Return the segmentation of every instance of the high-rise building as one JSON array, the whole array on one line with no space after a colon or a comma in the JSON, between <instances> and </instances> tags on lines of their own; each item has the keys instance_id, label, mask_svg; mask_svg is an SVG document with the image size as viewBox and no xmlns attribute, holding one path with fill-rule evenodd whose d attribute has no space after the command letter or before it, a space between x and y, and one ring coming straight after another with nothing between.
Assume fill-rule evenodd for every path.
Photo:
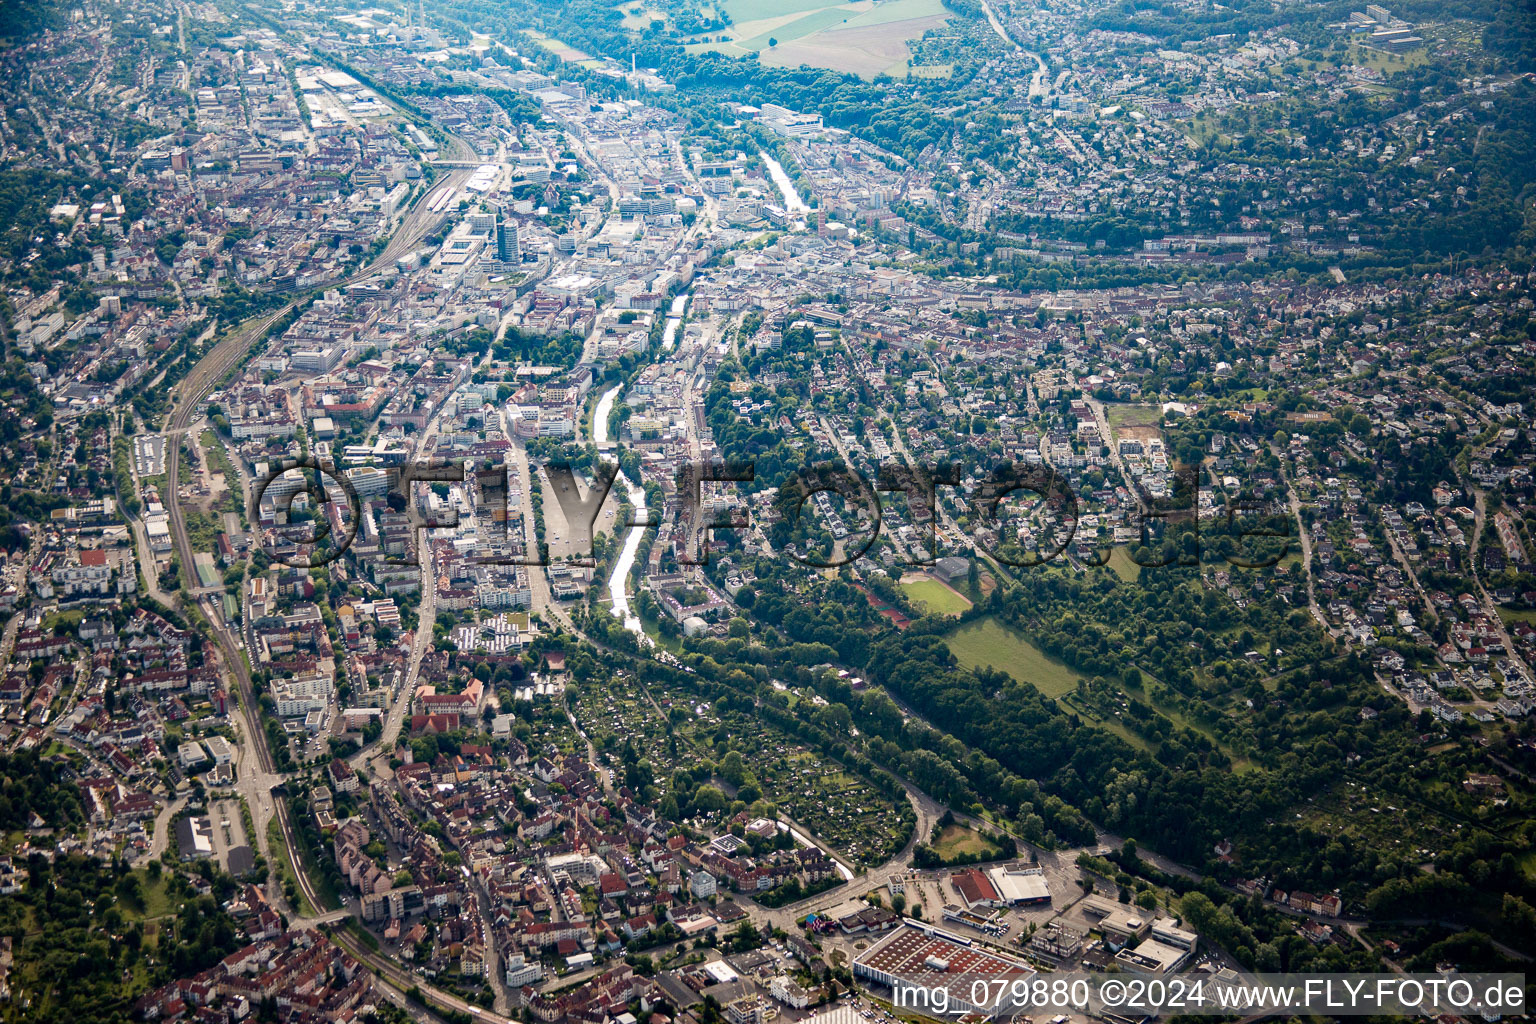
<instances>
[{"instance_id":1,"label":"high-rise building","mask_svg":"<svg viewBox=\"0 0 1536 1024\"><path fill-rule=\"evenodd\" d=\"M520 262L521 256L520 242L517 227L502 220L498 220L496 224L496 253L498 261L505 263L513 263Z\"/></svg>"}]
</instances>

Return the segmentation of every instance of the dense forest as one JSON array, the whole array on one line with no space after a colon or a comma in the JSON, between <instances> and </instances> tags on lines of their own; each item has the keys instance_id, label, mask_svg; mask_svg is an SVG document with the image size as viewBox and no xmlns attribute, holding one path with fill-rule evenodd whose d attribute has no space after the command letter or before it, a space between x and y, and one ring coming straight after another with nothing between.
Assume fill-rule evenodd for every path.
<instances>
[{"instance_id":1,"label":"dense forest","mask_svg":"<svg viewBox=\"0 0 1536 1024\"><path fill-rule=\"evenodd\" d=\"M17 45L58 24L62 16L62 6L55 0L8 0L0 5L0 39L7 45Z\"/></svg>"},{"instance_id":2,"label":"dense forest","mask_svg":"<svg viewBox=\"0 0 1536 1024\"><path fill-rule=\"evenodd\" d=\"M1449 168L1438 176L1441 198L1428 207L1387 226L1382 239L1385 248L1409 253L1476 254L1519 246L1529 250L1536 247L1536 219L1530 214L1536 194L1536 85L1527 80L1514 84L1503 101L1479 118L1478 130L1456 134L1448 140L1450 148L1438 158L1441 166Z\"/></svg>"},{"instance_id":3,"label":"dense forest","mask_svg":"<svg viewBox=\"0 0 1536 1024\"><path fill-rule=\"evenodd\" d=\"M1122 0L1089 18L1088 27L1120 32L1134 32L1149 36L1168 46L1204 41L1213 36L1228 34L1244 35L1298 22L1321 24L1346 20L1351 9L1349 0L1339 0L1326 4L1310 5L1299 12L1294 6L1273 4L1262 0L1235 0L1231 3L1194 6L1159 0Z\"/></svg>"},{"instance_id":4,"label":"dense forest","mask_svg":"<svg viewBox=\"0 0 1536 1024\"><path fill-rule=\"evenodd\" d=\"M1514 61L1521 70L1528 71L1536 67L1536 3L1531 0L1495 0L1491 17L1482 37L1483 45L1493 52L1500 53Z\"/></svg>"}]
</instances>

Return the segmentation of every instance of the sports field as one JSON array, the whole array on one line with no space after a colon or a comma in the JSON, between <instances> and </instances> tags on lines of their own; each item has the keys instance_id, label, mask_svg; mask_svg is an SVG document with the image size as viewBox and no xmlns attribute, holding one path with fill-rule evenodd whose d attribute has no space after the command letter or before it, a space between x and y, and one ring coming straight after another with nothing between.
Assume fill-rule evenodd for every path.
<instances>
[{"instance_id":1,"label":"sports field","mask_svg":"<svg viewBox=\"0 0 1536 1024\"><path fill-rule=\"evenodd\" d=\"M971 607L971 602L962 595L939 581L928 577L918 577L901 581L900 586L910 600L921 605L929 614L949 615L960 614Z\"/></svg>"},{"instance_id":2,"label":"sports field","mask_svg":"<svg viewBox=\"0 0 1536 1024\"><path fill-rule=\"evenodd\" d=\"M911 53L907 43L940 26L951 16L940 0L856 0L838 3L827 0L730 0L722 6L732 21L728 42L714 41L688 47L692 50L716 50L738 56L756 53L762 64L792 68L803 64L853 72L869 79L881 74L906 77ZM935 77L941 65L918 73Z\"/></svg>"},{"instance_id":3,"label":"sports field","mask_svg":"<svg viewBox=\"0 0 1536 1024\"><path fill-rule=\"evenodd\" d=\"M526 34L541 46L562 60L570 63L585 64L595 63L590 55L581 50L536 30L525 30Z\"/></svg>"}]
</instances>

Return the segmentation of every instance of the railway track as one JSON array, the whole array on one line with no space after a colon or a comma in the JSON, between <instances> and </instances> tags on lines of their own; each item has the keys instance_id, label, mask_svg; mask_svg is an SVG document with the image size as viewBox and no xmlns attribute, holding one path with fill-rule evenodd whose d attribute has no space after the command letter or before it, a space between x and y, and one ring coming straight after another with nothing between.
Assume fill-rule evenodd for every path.
<instances>
[{"instance_id":1,"label":"railway track","mask_svg":"<svg viewBox=\"0 0 1536 1024\"><path fill-rule=\"evenodd\" d=\"M162 432L170 449L167 454L166 503L174 545L190 585L182 604L195 603L206 622L238 693L240 711L262 775L276 786L282 779L266 737L247 662L230 623L224 619L216 597L223 589L198 586L193 551L178 493L181 468L180 438L189 432L209 392L268 336L274 325L297 308L306 297L295 297L274 312L240 325L210 350L176 387L172 413ZM512 1024L507 1020L426 984L339 930L332 937L352 955L398 987L416 987L430 1008L447 1009L495 1024ZM420 200L377 257L356 273L329 287L345 287L375 277L434 230L447 214L428 210ZM272 806L285 845L292 851L299 848L284 800L273 797ZM299 886L314 907L322 904L304 869L301 857L292 857ZM456 169L447 174L442 183L456 191L468 177L469 171Z\"/></svg>"}]
</instances>

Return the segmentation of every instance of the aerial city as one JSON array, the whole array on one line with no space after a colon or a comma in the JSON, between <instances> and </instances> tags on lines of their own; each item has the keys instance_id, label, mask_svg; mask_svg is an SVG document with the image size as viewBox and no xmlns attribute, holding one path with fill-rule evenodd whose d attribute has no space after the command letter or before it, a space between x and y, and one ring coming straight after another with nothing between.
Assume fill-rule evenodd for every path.
<instances>
[{"instance_id":1,"label":"aerial city","mask_svg":"<svg viewBox=\"0 0 1536 1024\"><path fill-rule=\"evenodd\" d=\"M1495 1020L1520 1016L1536 921L1536 13L1530 0L1382 4L1305 0L4 0L0 34L0 1022L719 1024L1143 1023L1178 1016ZM1209 987L1279 977L1452 980L1477 989L1476 1004L1239 1002Z\"/></svg>"}]
</instances>

